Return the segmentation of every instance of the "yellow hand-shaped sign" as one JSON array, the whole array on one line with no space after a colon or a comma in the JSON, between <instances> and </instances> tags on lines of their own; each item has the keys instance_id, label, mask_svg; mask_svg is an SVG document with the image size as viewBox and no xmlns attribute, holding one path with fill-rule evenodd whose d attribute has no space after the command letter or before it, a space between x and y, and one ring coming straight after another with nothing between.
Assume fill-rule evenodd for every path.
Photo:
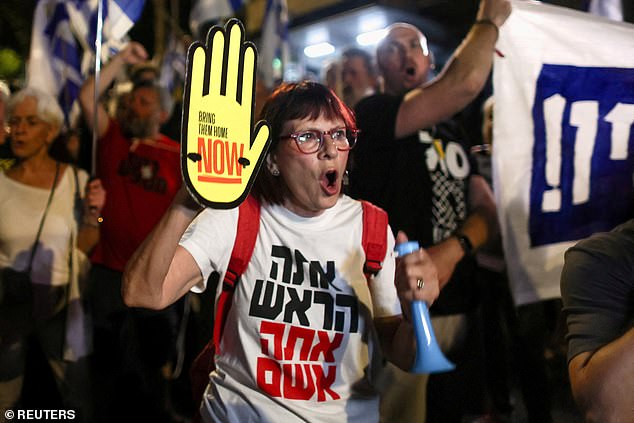
<instances>
[{"instance_id":1,"label":"yellow hand-shaped sign","mask_svg":"<svg viewBox=\"0 0 634 423\"><path fill-rule=\"evenodd\" d=\"M181 158L183 178L191 194L203 205L223 209L236 207L246 198L263 161L270 142L268 123L261 121L252 127L254 119L255 77L257 59L255 46L250 42L244 42L244 26L239 20L231 19L224 28L217 26L212 28L207 35L206 47L197 41L189 47L183 107Z\"/></svg>"}]
</instances>

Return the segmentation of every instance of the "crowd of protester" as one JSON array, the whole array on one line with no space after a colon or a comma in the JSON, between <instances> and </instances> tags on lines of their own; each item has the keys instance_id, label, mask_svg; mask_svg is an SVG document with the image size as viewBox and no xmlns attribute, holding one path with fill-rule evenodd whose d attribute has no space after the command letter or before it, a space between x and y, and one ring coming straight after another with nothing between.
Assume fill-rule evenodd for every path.
<instances>
[{"instance_id":1,"label":"crowd of protester","mask_svg":"<svg viewBox=\"0 0 634 423\"><path fill-rule=\"evenodd\" d=\"M63 128L63 115L54 98L33 88L17 88L14 93L0 81L0 300L0 423L7 409L48 407L74 410L84 422L140 421L187 422L201 417L206 421L352 421L468 423L513 421L521 402L528 423L552 423L555 391L560 386L579 403L579 421L614 421L631 411L632 385L626 381L616 395L607 391L625 374L632 374L634 265L631 221L612 232L583 241L567 253L560 299L515 307L507 279L490 173L493 98L479 102L489 80L496 40L512 9L509 0L481 0L475 23L442 69L438 69L421 28L405 23L392 24L374 53L351 47L325 69L323 81L302 81L265 89L258 80L254 109L271 127L272 145L252 191L261 213L262 232L244 279L254 283L239 285L220 345L222 351L202 401L192 396L189 374L191 363L213 333L214 303L222 289L241 211L202 209L182 185L179 130L174 127L174 98L159 84L160 74L142 44L132 41L103 66L98 81L89 76L78 95L84 120L76 128ZM277 267L266 267L280 245L312 265L335 259L339 265L323 294L358 297L359 329L342 330L345 351L335 359L342 370L339 401L281 400L249 371L259 365L260 333L267 320L247 315L258 281L277 278ZM415 353L409 303L417 299L427 301L440 347L457 368L453 371L429 376L408 372ZM389 226L381 270L366 280L361 259L362 199L388 212ZM482 103L482 132L471 133L460 123L459 112ZM389 250L408 239L418 240L422 248L416 254L396 260ZM597 312L606 283L621 294L606 299L619 313ZM308 306L305 329L316 330L329 324ZM16 272L28 278L21 291L8 288ZM447 168L448 153L465 158L460 169ZM590 287L580 285L586 274L596 275ZM563 339L569 331L570 349Z\"/></svg>"}]
</instances>

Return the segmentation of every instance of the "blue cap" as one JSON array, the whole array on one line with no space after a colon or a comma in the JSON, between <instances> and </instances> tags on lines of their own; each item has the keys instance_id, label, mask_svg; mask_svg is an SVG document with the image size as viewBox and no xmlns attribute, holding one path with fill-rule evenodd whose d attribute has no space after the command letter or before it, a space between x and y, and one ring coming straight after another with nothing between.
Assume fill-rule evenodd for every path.
<instances>
[{"instance_id":1,"label":"blue cap","mask_svg":"<svg viewBox=\"0 0 634 423\"><path fill-rule=\"evenodd\" d=\"M416 241L407 241L409 242L399 244L395 246L394 251L398 254L396 255L400 257L411 253L420 249L420 244Z\"/></svg>"}]
</instances>

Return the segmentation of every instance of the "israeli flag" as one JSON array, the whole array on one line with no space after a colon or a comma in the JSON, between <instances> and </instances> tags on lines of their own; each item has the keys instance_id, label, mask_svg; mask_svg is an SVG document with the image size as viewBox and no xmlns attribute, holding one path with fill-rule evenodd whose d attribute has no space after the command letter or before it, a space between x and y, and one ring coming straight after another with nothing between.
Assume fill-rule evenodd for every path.
<instances>
[{"instance_id":1,"label":"israeli flag","mask_svg":"<svg viewBox=\"0 0 634 423\"><path fill-rule=\"evenodd\" d=\"M72 32L65 2L57 0L40 0L35 9L30 50L30 55L27 70L27 85L35 87L56 97L65 114L67 125L72 125L79 115L79 110L75 102L84 79L81 73L81 48L78 44Z\"/></svg>"},{"instance_id":2,"label":"israeli flag","mask_svg":"<svg viewBox=\"0 0 634 423\"><path fill-rule=\"evenodd\" d=\"M36 87L56 97L65 113L67 126L74 127L79 117L79 107L76 101L80 88L85 78L94 68L94 55L96 35L98 1L104 1L102 15L103 19L102 50L102 61L116 53L123 45L127 33L141 14L145 0L74 0L70 1L52 0L39 0L35 9L29 60L27 71L27 85Z\"/></svg>"},{"instance_id":3,"label":"israeli flag","mask_svg":"<svg viewBox=\"0 0 634 423\"><path fill-rule=\"evenodd\" d=\"M85 51L94 55L98 24L98 11L99 1L103 3L102 17L103 23L101 38L102 61L106 61L124 47L128 40L127 33L142 14L145 0L73 0L66 3L73 30ZM84 62L84 72L88 71Z\"/></svg>"}]
</instances>

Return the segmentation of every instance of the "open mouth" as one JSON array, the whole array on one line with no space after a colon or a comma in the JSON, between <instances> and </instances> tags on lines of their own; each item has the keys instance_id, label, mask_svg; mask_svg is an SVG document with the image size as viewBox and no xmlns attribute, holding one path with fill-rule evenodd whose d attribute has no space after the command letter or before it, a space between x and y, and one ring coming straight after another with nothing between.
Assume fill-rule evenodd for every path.
<instances>
[{"instance_id":1,"label":"open mouth","mask_svg":"<svg viewBox=\"0 0 634 423\"><path fill-rule=\"evenodd\" d=\"M409 76L415 76L415 74L416 72L414 67L408 67L405 69L405 73Z\"/></svg>"},{"instance_id":2,"label":"open mouth","mask_svg":"<svg viewBox=\"0 0 634 423\"><path fill-rule=\"evenodd\" d=\"M322 188L327 194L332 195L336 194L339 190L338 177L338 172L335 170L329 170L322 175L321 182Z\"/></svg>"},{"instance_id":3,"label":"open mouth","mask_svg":"<svg viewBox=\"0 0 634 423\"><path fill-rule=\"evenodd\" d=\"M327 180L328 184L328 186L334 186L335 183L337 179L337 172L335 171L328 171L325 176Z\"/></svg>"}]
</instances>

